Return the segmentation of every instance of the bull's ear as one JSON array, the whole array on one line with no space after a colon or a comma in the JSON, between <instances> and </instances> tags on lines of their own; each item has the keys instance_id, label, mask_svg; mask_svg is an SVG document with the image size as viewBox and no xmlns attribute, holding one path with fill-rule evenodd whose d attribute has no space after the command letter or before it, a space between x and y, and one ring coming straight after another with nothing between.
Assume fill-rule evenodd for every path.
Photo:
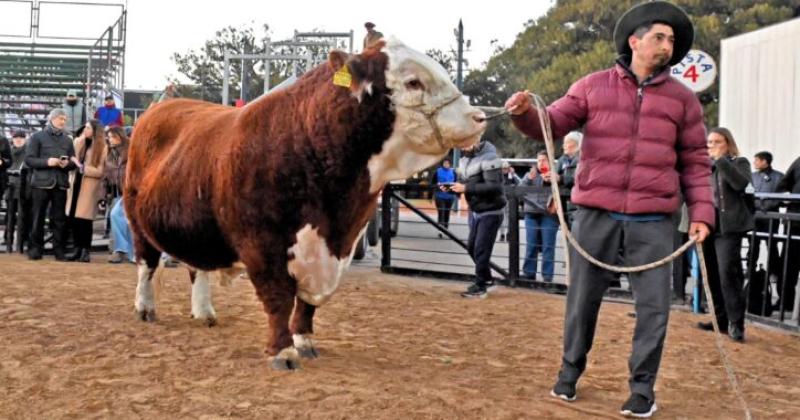
<instances>
[{"instance_id":1,"label":"bull's ear","mask_svg":"<svg viewBox=\"0 0 800 420\"><path fill-rule=\"evenodd\" d=\"M345 64L352 76L351 90L354 95L360 102L364 95L372 95L372 82L370 75L371 66L370 61L359 55L354 55L349 57L349 58Z\"/></svg>"},{"instance_id":2,"label":"bull's ear","mask_svg":"<svg viewBox=\"0 0 800 420\"><path fill-rule=\"evenodd\" d=\"M342 51L338 50L334 50L329 53L328 60L328 64L333 70L337 70L341 68L347 60L348 54Z\"/></svg>"}]
</instances>

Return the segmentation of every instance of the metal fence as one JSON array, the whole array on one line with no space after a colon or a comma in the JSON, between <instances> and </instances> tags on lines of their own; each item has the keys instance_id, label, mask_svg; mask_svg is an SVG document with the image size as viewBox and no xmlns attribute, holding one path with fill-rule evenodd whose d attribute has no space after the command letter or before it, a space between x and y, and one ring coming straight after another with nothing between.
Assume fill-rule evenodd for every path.
<instances>
[{"instance_id":1,"label":"metal fence","mask_svg":"<svg viewBox=\"0 0 800 420\"><path fill-rule=\"evenodd\" d=\"M430 186L389 184L382 192L379 226L390 226L394 217L399 218L396 229L379 229L381 240L381 271L388 273L465 281L474 279L474 265L466 250L466 242L468 235L467 211L464 205L452 210L449 226L446 228L437 222L437 209L433 199L434 189ZM741 259L748 296L757 296L759 292L752 288L764 289L761 294L768 297L755 302L755 298L749 300L747 317L754 321L800 332L797 295L791 292L796 284L797 270L792 271L793 264L800 264L800 214L773 211L769 212L759 211L754 215L757 221L765 221L768 228L763 231L754 230L743 240ZM532 278L523 274L527 246L525 226L520 204L525 194L537 190L538 187L506 186L507 207L506 222L498 235L491 258L493 275L496 281L509 286L540 289L563 294L567 289L566 276L565 248L561 232L557 231L554 262L555 269L552 281L545 281L540 274ZM690 291L689 298L695 311L703 311L704 299L701 292L701 278L697 273L683 278ZM621 275L608 291L608 296L618 298L632 298L626 275ZM800 195L774 194L755 194L755 200L779 200L785 203L800 202ZM768 251L774 243L783 257L779 259L780 271L769 266L777 263ZM777 296L792 298L794 305L781 303L775 311ZM759 253L757 261L751 243L767 249ZM772 270L778 273L774 276L766 276L763 282L757 280ZM685 288L674 293L682 297L686 296ZM793 274L795 281L782 281ZM399 211L392 208L393 203L399 203ZM758 311L755 303L761 303L762 310ZM541 264L542 256L539 252L537 263ZM757 244L755 238L764 239Z\"/></svg>"}]
</instances>

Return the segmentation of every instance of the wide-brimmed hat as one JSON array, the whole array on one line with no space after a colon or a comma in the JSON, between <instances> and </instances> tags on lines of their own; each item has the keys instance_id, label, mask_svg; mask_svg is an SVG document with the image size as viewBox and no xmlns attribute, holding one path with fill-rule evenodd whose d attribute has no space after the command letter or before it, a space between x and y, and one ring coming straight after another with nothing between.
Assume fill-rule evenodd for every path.
<instances>
[{"instance_id":1,"label":"wide-brimmed hat","mask_svg":"<svg viewBox=\"0 0 800 420\"><path fill-rule=\"evenodd\" d=\"M650 23L663 23L669 25L673 30L675 38L673 53L668 65L674 65L680 62L691 48L694 38L694 27L688 16L683 9L667 1L652 1L639 4L626 11L618 21L615 28L613 37L617 52L621 55L632 55L628 39L639 26Z\"/></svg>"}]
</instances>

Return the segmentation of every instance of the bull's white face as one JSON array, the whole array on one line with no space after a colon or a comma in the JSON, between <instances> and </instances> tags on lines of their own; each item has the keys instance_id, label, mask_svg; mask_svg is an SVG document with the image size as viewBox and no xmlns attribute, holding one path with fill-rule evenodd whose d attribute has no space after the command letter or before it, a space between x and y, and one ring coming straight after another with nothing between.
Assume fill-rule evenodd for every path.
<instances>
[{"instance_id":1,"label":"bull's white face","mask_svg":"<svg viewBox=\"0 0 800 420\"><path fill-rule=\"evenodd\" d=\"M430 57L408 47L394 38L388 40L382 52L388 55L389 63L386 73L386 85L393 92L391 97L396 115L392 135L385 143L382 152L370 161L369 168L372 175L372 190L376 191L387 181L406 178L415 172L436 163L452 148L463 147L477 143L486 127L484 113L471 105L460 93L442 66Z\"/></svg>"}]
</instances>

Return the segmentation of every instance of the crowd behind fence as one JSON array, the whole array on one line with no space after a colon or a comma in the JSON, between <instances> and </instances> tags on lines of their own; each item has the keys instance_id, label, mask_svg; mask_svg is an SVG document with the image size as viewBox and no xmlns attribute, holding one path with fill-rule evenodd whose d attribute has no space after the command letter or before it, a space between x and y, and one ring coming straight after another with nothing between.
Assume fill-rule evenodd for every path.
<instances>
[{"instance_id":1,"label":"crowd behind fence","mask_svg":"<svg viewBox=\"0 0 800 420\"><path fill-rule=\"evenodd\" d=\"M386 272L470 281L473 277L474 265L466 252L467 224L467 209L463 203L452 213L448 229L436 222L437 208L430 198L431 186L402 185L387 185L382 194L381 207L382 226L387 226L395 212L391 210L392 203L400 203L400 223L396 230L381 230L381 269ZM766 232L752 230L745 238L742 245L741 263L746 276L746 292L748 296L748 318L762 322L799 329L797 294L790 292L796 287L797 279L787 279L787 275L796 275L796 271L792 271L795 255L800 255L800 214L787 212L785 208L781 211L757 211L754 218L767 221L775 226ZM526 237L519 198L538 187L513 186L506 188L509 221L506 235L498 235L492 258L493 275L502 284L560 292L566 291L566 249L559 230L554 261L555 274L551 283L540 276L525 276L522 270L525 261ZM705 302L696 253L690 251L678 262L687 264L689 269L676 271L676 276L683 276L682 282L673 278L673 301L678 304L684 304L698 312L704 311ZM609 289L609 296L631 297L626 276L622 274ZM778 200L785 204L800 201L800 195L755 193L755 200ZM757 255L750 250L756 238L762 238L767 250ZM769 248L775 243L782 257L777 262L770 257ZM793 304L775 303L778 296L792 298ZM773 270L770 264L780 264L779 270ZM775 276L765 276L764 272L777 272ZM676 241L675 248L683 243Z\"/></svg>"}]
</instances>

